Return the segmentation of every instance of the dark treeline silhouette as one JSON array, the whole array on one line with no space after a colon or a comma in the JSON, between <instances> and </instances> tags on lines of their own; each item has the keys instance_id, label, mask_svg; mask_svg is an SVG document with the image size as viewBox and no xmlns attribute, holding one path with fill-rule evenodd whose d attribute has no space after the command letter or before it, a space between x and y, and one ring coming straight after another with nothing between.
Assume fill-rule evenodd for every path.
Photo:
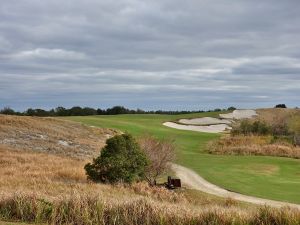
<instances>
[{"instance_id":1,"label":"dark treeline silhouette","mask_svg":"<svg viewBox=\"0 0 300 225\"><path fill-rule=\"evenodd\" d=\"M183 114L205 112L204 110L186 111L166 111L162 110L152 111L146 111L141 109L131 110L133 109L128 109L122 106L115 106L111 108L105 109L99 109L101 108L96 109L88 107L83 107L75 106L69 109L62 107L58 107L54 109L49 110L39 109L34 109L30 108L23 112L18 112L8 107L3 108L0 112L0 114L12 115L31 116L47 117L64 116L77 116L100 115L108 115L129 114L172 114L170 115ZM234 110L234 107L230 107L227 109L220 109L208 110L207 112L227 110Z\"/></svg>"}]
</instances>

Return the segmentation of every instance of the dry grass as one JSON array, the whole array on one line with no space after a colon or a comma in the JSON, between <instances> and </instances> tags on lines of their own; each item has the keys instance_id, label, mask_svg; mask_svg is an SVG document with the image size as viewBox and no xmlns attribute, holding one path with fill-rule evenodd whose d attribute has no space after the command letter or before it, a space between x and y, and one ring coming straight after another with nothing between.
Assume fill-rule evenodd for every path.
<instances>
[{"instance_id":1,"label":"dry grass","mask_svg":"<svg viewBox=\"0 0 300 225\"><path fill-rule=\"evenodd\" d=\"M158 187L150 188L146 183L138 183L130 186L122 185L107 185L91 183L87 181L83 167L90 158L94 152L98 152L105 139L106 131L84 127L78 124L62 122L58 120L23 117L24 118L10 117L0 117L0 140L9 138L14 139L14 143L0 144L0 220L6 220L52 224L123 224L127 225L152 224L252 224L300 224L300 212L295 210L264 208L258 209L254 206L245 205L230 199L222 199L193 191L171 191ZM76 149L76 145L70 145L67 150L62 146L50 144L62 138L73 143L78 143L88 147L90 154L78 155ZM36 149L40 145L47 146L51 149L42 153ZM38 141L32 135L46 135L48 140ZM86 143L79 142L81 138L86 138ZM25 138L28 134L32 138ZM65 155L64 151L70 152Z\"/></svg>"},{"instance_id":2,"label":"dry grass","mask_svg":"<svg viewBox=\"0 0 300 225\"><path fill-rule=\"evenodd\" d=\"M255 119L260 118L258 119L267 122L265 123L272 124L276 123L279 121L283 121L291 119L295 117L296 116L300 116L300 109L296 109L280 108L269 108L267 109L260 109L256 110L258 114L258 117Z\"/></svg>"},{"instance_id":3,"label":"dry grass","mask_svg":"<svg viewBox=\"0 0 300 225\"><path fill-rule=\"evenodd\" d=\"M270 136L256 136L252 135L247 136L241 135L237 135L235 136L226 136L216 141L210 143L208 147L210 153L215 154L220 154L243 155L253 155L270 156L274 156L294 158L300 158L300 146L296 147L288 142L278 140L274 140L274 138Z\"/></svg>"},{"instance_id":4,"label":"dry grass","mask_svg":"<svg viewBox=\"0 0 300 225\"><path fill-rule=\"evenodd\" d=\"M131 186L94 184L87 181L83 169L84 161L65 157L42 153L15 150L0 146L0 178L0 220L7 220L54 224L164 224L263 224L293 224L300 220L300 211L285 209L276 210L269 208L263 208L259 210L252 206L243 205L231 199L220 199L196 192L192 193L182 190L178 192L169 191L163 188L150 188L147 184L138 183Z\"/></svg>"},{"instance_id":5,"label":"dry grass","mask_svg":"<svg viewBox=\"0 0 300 225\"><path fill-rule=\"evenodd\" d=\"M103 129L88 127L78 123L49 118L30 117L10 116L0 115L0 144L16 149L31 150L42 152L58 154L79 158L85 158L94 156L99 153L100 149L104 146L106 139L116 134L116 132L110 129Z\"/></svg>"},{"instance_id":6,"label":"dry grass","mask_svg":"<svg viewBox=\"0 0 300 225\"><path fill-rule=\"evenodd\" d=\"M74 159L65 157L33 152L15 150L0 146L0 196L12 195L20 192L29 194L34 193L36 195L45 197L49 199L55 199L59 196L71 196L75 194L82 195L96 195L109 200L113 199L120 201L142 197L154 199L160 201L176 203L176 202L185 203L191 203L195 205L201 205L204 201L196 202L191 198L186 196L186 192L182 191L177 192L169 191L164 188L156 187L150 187L145 183L137 183L129 186L123 185L106 185L89 182L86 178L85 172L83 167L87 161ZM214 199L204 196L206 205L225 205L226 200Z\"/></svg>"},{"instance_id":7,"label":"dry grass","mask_svg":"<svg viewBox=\"0 0 300 225\"><path fill-rule=\"evenodd\" d=\"M300 146L296 146L293 144L291 144L291 140L284 136L280 136L276 138L270 135L263 136L251 135L241 135L224 136L220 139L210 143L208 147L210 153L217 154L245 155L250 155L273 156L295 158L300 159ZM254 121L256 120L265 122L267 124L271 127L275 126L279 127L284 124L287 124L288 128L289 129L297 134L300 128L300 109L290 109L275 108L271 109L257 109L258 116L250 120ZM296 138L297 136L293 137Z\"/></svg>"},{"instance_id":8,"label":"dry grass","mask_svg":"<svg viewBox=\"0 0 300 225\"><path fill-rule=\"evenodd\" d=\"M49 201L39 198L34 195L14 195L3 199L0 203L0 215L5 219L11 219L39 223L43 222L49 224L75 224L79 225L90 224L101 224L105 225L110 224L137 225L143 224L148 225L168 225L217 224L227 225L231 224L276 225L300 225L300 212L289 208L279 209L274 209L266 207L253 211L238 210L234 208L222 208L218 207L210 208L204 208L196 211L179 204L166 204L153 201L149 199L130 200L117 203L108 202L93 196L73 196L70 198L66 198L53 201Z\"/></svg>"},{"instance_id":9,"label":"dry grass","mask_svg":"<svg viewBox=\"0 0 300 225\"><path fill-rule=\"evenodd\" d=\"M239 204L233 201L216 199L204 196L205 201L196 202L189 194L183 191L175 192L158 187L150 188L146 183L138 183L131 186L117 185L112 186L87 182L83 167L86 161L48 154L10 149L0 146L0 178L0 219L11 220L18 220L26 222L46 222L52 224L114 224L113 220L118 224L155 224L162 219L165 224L171 224L171 220L178 221L174 224L179 224L201 219L204 217L208 220L207 214L219 212L215 215L229 222L233 218L243 214L247 215L245 208L241 209ZM228 212L230 216L222 218Z\"/></svg>"}]
</instances>

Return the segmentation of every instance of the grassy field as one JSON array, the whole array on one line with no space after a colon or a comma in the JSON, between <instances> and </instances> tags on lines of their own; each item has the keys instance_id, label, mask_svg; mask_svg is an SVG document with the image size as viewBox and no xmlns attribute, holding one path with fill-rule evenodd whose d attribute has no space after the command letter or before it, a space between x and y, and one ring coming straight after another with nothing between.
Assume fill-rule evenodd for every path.
<instances>
[{"instance_id":1,"label":"grassy field","mask_svg":"<svg viewBox=\"0 0 300 225\"><path fill-rule=\"evenodd\" d=\"M65 118L92 126L117 129L126 132L126 131L136 136L142 135L146 133L154 135L160 138L170 138L176 140L177 150L177 162L194 170L209 181L230 190L241 193L265 198L290 202L295 203L300 203L300 160L275 157L210 155L205 152L207 143L210 141L220 137L220 135L216 134L202 133L190 131L183 131L170 128L163 126L162 123L166 121L173 121L179 118L191 118L207 116L216 116L220 113L212 112L210 113L205 113L182 115L126 115L104 116L70 117Z\"/></svg>"}]
</instances>

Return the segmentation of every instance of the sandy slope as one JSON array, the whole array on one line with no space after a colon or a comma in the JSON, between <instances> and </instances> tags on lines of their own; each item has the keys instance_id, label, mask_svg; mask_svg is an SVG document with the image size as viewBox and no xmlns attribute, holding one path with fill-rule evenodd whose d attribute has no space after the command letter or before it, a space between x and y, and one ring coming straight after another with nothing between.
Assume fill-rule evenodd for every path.
<instances>
[{"instance_id":1,"label":"sandy slope","mask_svg":"<svg viewBox=\"0 0 300 225\"><path fill-rule=\"evenodd\" d=\"M183 125L172 122L167 122L163 123L163 125L168 127L177 129L181 130L185 130L201 132L214 133L219 133L224 131L227 129L231 129L231 127L226 124L220 124L204 126L188 125Z\"/></svg>"},{"instance_id":2,"label":"sandy slope","mask_svg":"<svg viewBox=\"0 0 300 225\"><path fill-rule=\"evenodd\" d=\"M275 207L281 207L285 206L294 207L300 209L300 205L289 203L271 200L248 196L233 192L228 191L222 188L210 183L204 179L195 172L185 167L176 164L172 164L172 168L175 172L177 176L181 179L184 184L193 189L199 190L204 192L222 197L235 199L236 200L252 203L262 205L267 205Z\"/></svg>"},{"instance_id":3,"label":"sandy slope","mask_svg":"<svg viewBox=\"0 0 300 225\"><path fill-rule=\"evenodd\" d=\"M16 116L0 115L0 146L6 146L13 149L26 150L63 155L78 158L90 158L99 154L100 149L105 145L106 139L116 134L117 132L111 129L93 128L74 122L61 120L56 118L42 118L38 117Z\"/></svg>"},{"instance_id":4,"label":"sandy slope","mask_svg":"<svg viewBox=\"0 0 300 225\"><path fill-rule=\"evenodd\" d=\"M203 117L201 118L185 119L181 119L180 118L179 123L189 125L204 125L221 124L231 124L231 121L225 119L221 119L210 117Z\"/></svg>"},{"instance_id":5,"label":"sandy slope","mask_svg":"<svg viewBox=\"0 0 300 225\"><path fill-rule=\"evenodd\" d=\"M223 114L218 115L223 119L221 119L210 117L197 118L189 119L180 119L178 122L180 123L170 122L166 122L162 125L172 128L183 130L212 133L220 133L233 128L229 125L231 124L233 119L243 119L252 118L252 117L257 115L256 111L254 110L235 110L231 113Z\"/></svg>"},{"instance_id":6,"label":"sandy slope","mask_svg":"<svg viewBox=\"0 0 300 225\"><path fill-rule=\"evenodd\" d=\"M246 110L235 110L231 113L223 114L219 114L220 117L224 119L245 119L252 118L252 117L257 115L256 111L254 110L248 109L244 109Z\"/></svg>"}]
</instances>

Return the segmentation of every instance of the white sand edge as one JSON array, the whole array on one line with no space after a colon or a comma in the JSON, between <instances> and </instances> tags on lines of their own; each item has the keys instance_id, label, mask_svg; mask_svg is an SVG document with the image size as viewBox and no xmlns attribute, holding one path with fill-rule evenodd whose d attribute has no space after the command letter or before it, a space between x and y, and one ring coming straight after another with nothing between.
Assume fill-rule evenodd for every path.
<instances>
[{"instance_id":1,"label":"white sand edge","mask_svg":"<svg viewBox=\"0 0 300 225\"><path fill-rule=\"evenodd\" d=\"M163 125L168 127L177 129L181 130L185 130L201 132L212 133L220 133L226 130L227 129L232 129L231 127L226 124L220 124L203 126L187 125L183 125L172 122L167 122L163 123Z\"/></svg>"}]
</instances>

